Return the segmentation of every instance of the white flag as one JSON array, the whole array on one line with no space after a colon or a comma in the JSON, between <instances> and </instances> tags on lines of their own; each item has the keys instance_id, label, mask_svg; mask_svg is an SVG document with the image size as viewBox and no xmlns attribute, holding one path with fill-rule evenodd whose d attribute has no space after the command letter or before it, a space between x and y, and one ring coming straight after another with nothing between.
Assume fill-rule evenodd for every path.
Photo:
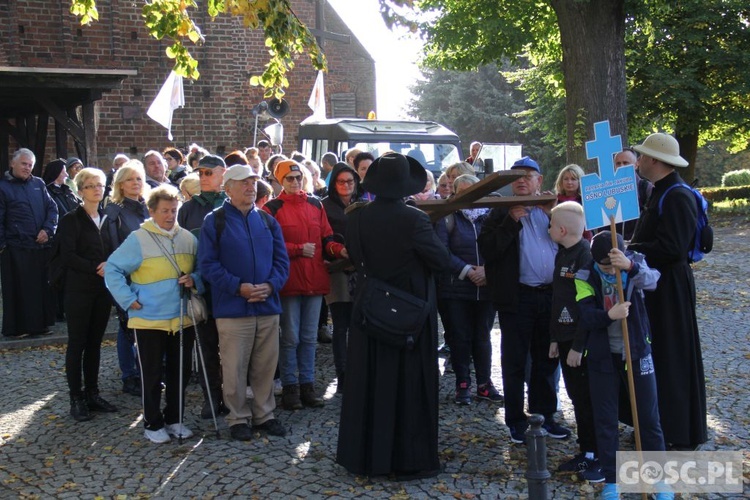
<instances>
[{"instance_id":1,"label":"white flag","mask_svg":"<svg viewBox=\"0 0 750 500\"><path fill-rule=\"evenodd\" d=\"M183 84L183 78L172 71L166 80L147 112L148 116L168 130L168 140L173 140L171 129L173 111L179 107L184 107L185 103Z\"/></svg>"},{"instance_id":2,"label":"white flag","mask_svg":"<svg viewBox=\"0 0 750 500\"><path fill-rule=\"evenodd\" d=\"M324 86L323 71L319 70L311 95L308 101L308 105L314 113L301 122L305 123L322 121L326 119L325 98Z\"/></svg>"}]
</instances>

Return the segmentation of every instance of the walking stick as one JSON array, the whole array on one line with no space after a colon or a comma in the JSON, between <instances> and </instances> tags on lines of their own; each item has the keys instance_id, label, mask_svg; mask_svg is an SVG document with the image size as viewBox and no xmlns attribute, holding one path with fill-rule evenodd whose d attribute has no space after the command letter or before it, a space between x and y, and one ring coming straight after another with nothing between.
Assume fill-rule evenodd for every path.
<instances>
[{"instance_id":1,"label":"walking stick","mask_svg":"<svg viewBox=\"0 0 750 500\"><path fill-rule=\"evenodd\" d=\"M186 290L189 291L184 285L180 285L181 289L180 298L179 338L179 357L180 355L179 366L179 425L178 441L181 446L183 443L182 429L183 425L183 385L184 381L183 364L184 351L183 338L184 325L183 314L185 303L184 299Z\"/></svg>"},{"instance_id":2,"label":"walking stick","mask_svg":"<svg viewBox=\"0 0 750 500\"><path fill-rule=\"evenodd\" d=\"M211 408L211 412L214 424L217 439L220 439L220 432L218 426L215 408L212 395L209 384L208 376L205 365L205 361L202 348L198 326L198 324L195 319L195 315L192 307L187 307L190 315L196 335L196 341L199 361L202 369L206 390ZM188 290L188 296L192 291Z\"/></svg>"},{"instance_id":3,"label":"walking stick","mask_svg":"<svg viewBox=\"0 0 750 500\"><path fill-rule=\"evenodd\" d=\"M636 450L638 454L640 463L643 463L640 429L637 410L633 370L627 321L627 317L621 320L622 327L624 346L626 357L626 368L630 402L635 438ZM615 273L618 295L618 303L623 303L625 300L621 274L618 268ZM614 215L610 215L610 228L612 244L612 248L618 248L616 227ZM643 493L642 498L646 500L647 494Z\"/></svg>"}]
</instances>

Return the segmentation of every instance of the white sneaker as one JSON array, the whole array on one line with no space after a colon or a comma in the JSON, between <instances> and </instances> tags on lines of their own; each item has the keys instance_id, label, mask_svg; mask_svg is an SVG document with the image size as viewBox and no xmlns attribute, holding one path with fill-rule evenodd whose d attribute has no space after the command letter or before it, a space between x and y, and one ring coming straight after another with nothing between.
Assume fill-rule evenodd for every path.
<instances>
[{"instance_id":1,"label":"white sneaker","mask_svg":"<svg viewBox=\"0 0 750 500\"><path fill-rule=\"evenodd\" d=\"M193 432L181 423L177 423L173 424L167 424L165 427L166 431L170 436L175 437L180 437L180 434L183 439L193 437Z\"/></svg>"},{"instance_id":2,"label":"white sneaker","mask_svg":"<svg viewBox=\"0 0 750 500\"><path fill-rule=\"evenodd\" d=\"M282 383L280 378L278 378L274 380L274 395L278 396L282 395L283 391L283 388Z\"/></svg>"},{"instance_id":3,"label":"white sneaker","mask_svg":"<svg viewBox=\"0 0 750 500\"><path fill-rule=\"evenodd\" d=\"M252 388L249 386L247 386L246 389L246 398L249 399L254 399L254 394Z\"/></svg>"},{"instance_id":4,"label":"white sneaker","mask_svg":"<svg viewBox=\"0 0 750 500\"><path fill-rule=\"evenodd\" d=\"M144 432L144 436L152 442L157 444L161 444L166 443L170 441L170 437L165 427L157 430L150 430L146 429Z\"/></svg>"}]
</instances>

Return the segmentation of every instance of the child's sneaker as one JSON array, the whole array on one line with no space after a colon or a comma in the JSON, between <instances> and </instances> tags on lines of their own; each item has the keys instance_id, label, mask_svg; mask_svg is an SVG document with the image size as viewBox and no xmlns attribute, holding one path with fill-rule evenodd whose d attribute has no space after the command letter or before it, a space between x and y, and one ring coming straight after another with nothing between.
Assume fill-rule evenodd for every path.
<instances>
[{"instance_id":1,"label":"child's sneaker","mask_svg":"<svg viewBox=\"0 0 750 500\"><path fill-rule=\"evenodd\" d=\"M515 444L522 444L526 443L526 438L525 433L528 427L527 424L520 424L515 426L509 426L510 438L511 442Z\"/></svg>"},{"instance_id":2,"label":"child's sneaker","mask_svg":"<svg viewBox=\"0 0 750 500\"><path fill-rule=\"evenodd\" d=\"M549 437L556 439L565 439L571 436L571 431L565 427L562 426L553 420L548 421L550 422L545 422L542 427L546 430Z\"/></svg>"},{"instance_id":3,"label":"child's sneaker","mask_svg":"<svg viewBox=\"0 0 750 500\"><path fill-rule=\"evenodd\" d=\"M620 500L620 494L619 489L616 483L607 483L605 485L600 498L603 500Z\"/></svg>"},{"instance_id":4,"label":"child's sneaker","mask_svg":"<svg viewBox=\"0 0 750 500\"><path fill-rule=\"evenodd\" d=\"M470 405L471 400L470 387L469 383L463 382L458 384L457 389L456 387L454 402L458 405Z\"/></svg>"},{"instance_id":5,"label":"child's sneaker","mask_svg":"<svg viewBox=\"0 0 750 500\"><path fill-rule=\"evenodd\" d=\"M579 472L578 474L580 478L590 483L600 483L605 481L605 477L597 459L595 465L585 470Z\"/></svg>"},{"instance_id":6,"label":"child's sneaker","mask_svg":"<svg viewBox=\"0 0 750 500\"><path fill-rule=\"evenodd\" d=\"M490 401L494 403L501 404L504 402L504 398L494 386L492 382L490 380L486 383L478 386L476 395L478 399L484 399Z\"/></svg>"},{"instance_id":7,"label":"child's sneaker","mask_svg":"<svg viewBox=\"0 0 750 500\"><path fill-rule=\"evenodd\" d=\"M589 469L595 468L599 468L599 461L596 459L587 459L585 453L579 453L569 460L560 464L557 470L559 472L582 472Z\"/></svg>"}]
</instances>

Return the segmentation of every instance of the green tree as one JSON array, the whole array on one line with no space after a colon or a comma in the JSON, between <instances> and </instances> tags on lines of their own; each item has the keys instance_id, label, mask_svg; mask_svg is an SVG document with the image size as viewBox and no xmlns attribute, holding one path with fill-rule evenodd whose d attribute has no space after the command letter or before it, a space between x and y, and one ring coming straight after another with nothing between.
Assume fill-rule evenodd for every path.
<instances>
[{"instance_id":1,"label":"green tree","mask_svg":"<svg viewBox=\"0 0 750 500\"><path fill-rule=\"evenodd\" d=\"M294 13L288 0L207 0L207 10L212 19L223 13L242 18L244 26L249 29L264 29L265 43L269 53L269 61L261 75L252 75L250 83L265 88L265 97L281 97L289 84L286 75L295 65L295 55L307 52L315 69L326 69L325 57L309 30ZM202 43L204 39L199 26L191 19L198 6L195 0L148 0L142 6L142 14L150 35L159 40L166 38L172 42L166 49L166 55L175 61L174 71L183 76L194 79L199 78L198 61L193 58L186 45ZM70 12L81 18L83 25L99 19L95 0L71 0Z\"/></svg>"},{"instance_id":2,"label":"green tree","mask_svg":"<svg viewBox=\"0 0 750 500\"><path fill-rule=\"evenodd\" d=\"M593 135L593 122L609 119L613 132L627 138L626 115L624 37L625 17L624 0L558 0L521 2L502 0L422 0L416 4L428 19L418 24L428 41L425 62L429 66L447 69L468 70L507 58L511 61L518 60L520 55L527 57L531 65L549 64L560 57L565 93L565 126L567 159L582 165L586 165L585 142ZM380 0L408 7L413 2L408 0Z\"/></svg>"},{"instance_id":3,"label":"green tree","mask_svg":"<svg viewBox=\"0 0 750 500\"><path fill-rule=\"evenodd\" d=\"M470 142L476 140L483 142L518 143L523 145L524 154L529 154L540 162L548 173L557 170L563 161L560 152L545 140L545 134L526 126L523 115L527 107L524 94L515 83L509 83L494 63L470 72L433 69L423 69L423 78L412 87L415 97L410 104L409 111L411 115L423 120L432 120L445 125L457 133L462 139L464 148L463 157L468 156Z\"/></svg>"},{"instance_id":4,"label":"green tree","mask_svg":"<svg viewBox=\"0 0 750 500\"><path fill-rule=\"evenodd\" d=\"M657 129L672 131L680 144L681 153L690 164L683 176L690 182L696 175L698 145L708 141L725 140L731 153L747 148L750 137L750 21L750 13L745 2L736 0L684 0L680 2L649 1L633 3L627 38L629 120L631 133L640 137Z\"/></svg>"}]
</instances>

